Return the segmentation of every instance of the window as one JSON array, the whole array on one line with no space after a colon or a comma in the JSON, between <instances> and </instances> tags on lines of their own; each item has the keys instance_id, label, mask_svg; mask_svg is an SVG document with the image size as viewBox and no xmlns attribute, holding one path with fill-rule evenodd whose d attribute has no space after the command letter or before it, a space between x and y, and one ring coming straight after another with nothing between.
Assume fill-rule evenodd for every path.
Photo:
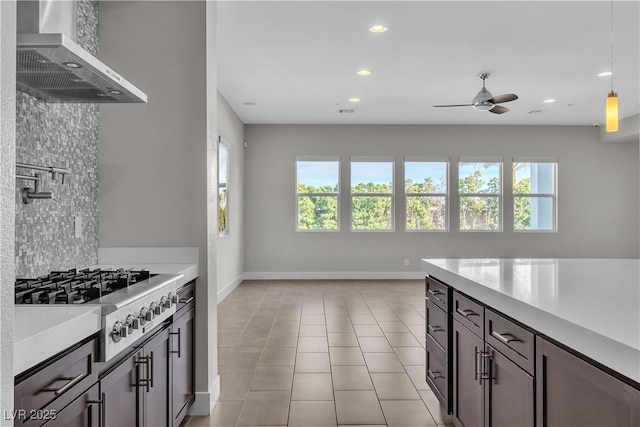
<instances>
[{"instance_id":1,"label":"window","mask_svg":"<svg viewBox=\"0 0 640 427\"><path fill-rule=\"evenodd\" d=\"M522 159L514 158L513 163L514 224L514 231L556 231L556 167L557 163L555 159Z\"/></svg>"},{"instance_id":2,"label":"window","mask_svg":"<svg viewBox=\"0 0 640 427\"><path fill-rule=\"evenodd\" d=\"M501 189L502 159L494 159L484 158L480 159L468 158L461 158L459 162L459 186L460 208L460 231L501 231Z\"/></svg>"},{"instance_id":3,"label":"window","mask_svg":"<svg viewBox=\"0 0 640 427\"><path fill-rule=\"evenodd\" d=\"M298 157L296 161L297 231L335 231L339 230L339 203L340 193L339 189L340 163L339 158Z\"/></svg>"},{"instance_id":4,"label":"window","mask_svg":"<svg viewBox=\"0 0 640 427\"><path fill-rule=\"evenodd\" d=\"M444 160L412 158L405 158L405 229L412 231L448 231L448 159Z\"/></svg>"},{"instance_id":5,"label":"window","mask_svg":"<svg viewBox=\"0 0 640 427\"><path fill-rule=\"evenodd\" d=\"M229 234L228 221L228 176L229 150L224 144L220 143L218 145L218 231L220 235L225 235Z\"/></svg>"},{"instance_id":6,"label":"window","mask_svg":"<svg viewBox=\"0 0 640 427\"><path fill-rule=\"evenodd\" d=\"M393 210L394 160L390 159L354 157L351 162L351 229L361 231L392 231L394 222Z\"/></svg>"}]
</instances>

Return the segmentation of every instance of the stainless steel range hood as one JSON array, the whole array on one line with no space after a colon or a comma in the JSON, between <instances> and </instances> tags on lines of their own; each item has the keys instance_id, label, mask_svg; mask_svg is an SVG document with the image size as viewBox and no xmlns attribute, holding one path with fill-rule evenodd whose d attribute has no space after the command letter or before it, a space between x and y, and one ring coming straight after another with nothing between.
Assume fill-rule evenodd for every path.
<instances>
[{"instance_id":1,"label":"stainless steel range hood","mask_svg":"<svg viewBox=\"0 0 640 427\"><path fill-rule=\"evenodd\" d=\"M76 43L76 17L77 5L75 1L46 0L19 0L18 6L17 63L16 76L18 89L47 102L72 103L147 103L147 95L125 79Z\"/></svg>"}]
</instances>

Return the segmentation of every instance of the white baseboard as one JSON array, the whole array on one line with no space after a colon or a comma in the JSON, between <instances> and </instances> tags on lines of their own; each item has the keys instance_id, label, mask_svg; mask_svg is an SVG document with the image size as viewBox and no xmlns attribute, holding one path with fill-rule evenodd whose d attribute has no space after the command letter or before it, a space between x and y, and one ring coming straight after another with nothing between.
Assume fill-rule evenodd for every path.
<instances>
[{"instance_id":1,"label":"white baseboard","mask_svg":"<svg viewBox=\"0 0 640 427\"><path fill-rule=\"evenodd\" d=\"M212 412L214 407L220 396L220 377L217 375L212 386L208 392L195 392L195 400L189 411L189 416L208 416Z\"/></svg>"},{"instance_id":2,"label":"white baseboard","mask_svg":"<svg viewBox=\"0 0 640 427\"><path fill-rule=\"evenodd\" d=\"M421 271L351 271L325 272L254 272L244 272L244 280L399 280L424 279L425 273Z\"/></svg>"},{"instance_id":3,"label":"white baseboard","mask_svg":"<svg viewBox=\"0 0 640 427\"><path fill-rule=\"evenodd\" d=\"M241 274L237 277L220 291L217 294L217 300L218 304L224 300L242 281L246 279L244 272L243 274Z\"/></svg>"}]
</instances>

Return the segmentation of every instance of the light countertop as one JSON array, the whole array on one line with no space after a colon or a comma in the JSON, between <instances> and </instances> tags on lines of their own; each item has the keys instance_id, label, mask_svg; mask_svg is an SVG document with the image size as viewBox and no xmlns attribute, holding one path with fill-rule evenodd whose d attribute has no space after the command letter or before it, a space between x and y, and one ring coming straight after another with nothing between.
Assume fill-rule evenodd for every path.
<instances>
[{"instance_id":1,"label":"light countertop","mask_svg":"<svg viewBox=\"0 0 640 427\"><path fill-rule=\"evenodd\" d=\"M19 374L89 336L101 330L101 308L95 306L71 305L15 305L14 357L14 375ZM198 277L197 248L194 256L175 256L169 259L177 259L177 263L163 262L169 260L153 256L159 249L151 249L151 256L142 257L131 254L129 249L124 252L114 250L104 259L98 259L99 263L90 268L131 268L136 269L147 268L151 273L162 274L181 274L182 278L178 280L177 285L179 287ZM119 259L113 255L123 254L128 263L118 263ZM167 254L169 257L175 255L173 247ZM139 253L148 255L148 251L141 249Z\"/></svg>"},{"instance_id":2,"label":"light countertop","mask_svg":"<svg viewBox=\"0 0 640 427\"><path fill-rule=\"evenodd\" d=\"M464 293L620 373L635 381L640 383L640 260L636 259L422 259L423 271Z\"/></svg>"}]
</instances>

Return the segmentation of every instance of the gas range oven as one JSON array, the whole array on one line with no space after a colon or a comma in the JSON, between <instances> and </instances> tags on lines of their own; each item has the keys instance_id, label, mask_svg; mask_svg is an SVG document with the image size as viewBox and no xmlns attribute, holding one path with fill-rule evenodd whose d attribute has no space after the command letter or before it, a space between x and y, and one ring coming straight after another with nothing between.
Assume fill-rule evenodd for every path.
<instances>
[{"instance_id":1,"label":"gas range oven","mask_svg":"<svg viewBox=\"0 0 640 427\"><path fill-rule=\"evenodd\" d=\"M29 304L33 306L48 304L64 305L77 304L100 307L101 313L100 352L98 361L106 362L144 336L175 313L178 300L176 291L177 281L183 276L179 274L152 274L147 270L113 269L73 269L66 271L58 271L33 279L17 279L15 287L15 304Z\"/></svg>"}]
</instances>

